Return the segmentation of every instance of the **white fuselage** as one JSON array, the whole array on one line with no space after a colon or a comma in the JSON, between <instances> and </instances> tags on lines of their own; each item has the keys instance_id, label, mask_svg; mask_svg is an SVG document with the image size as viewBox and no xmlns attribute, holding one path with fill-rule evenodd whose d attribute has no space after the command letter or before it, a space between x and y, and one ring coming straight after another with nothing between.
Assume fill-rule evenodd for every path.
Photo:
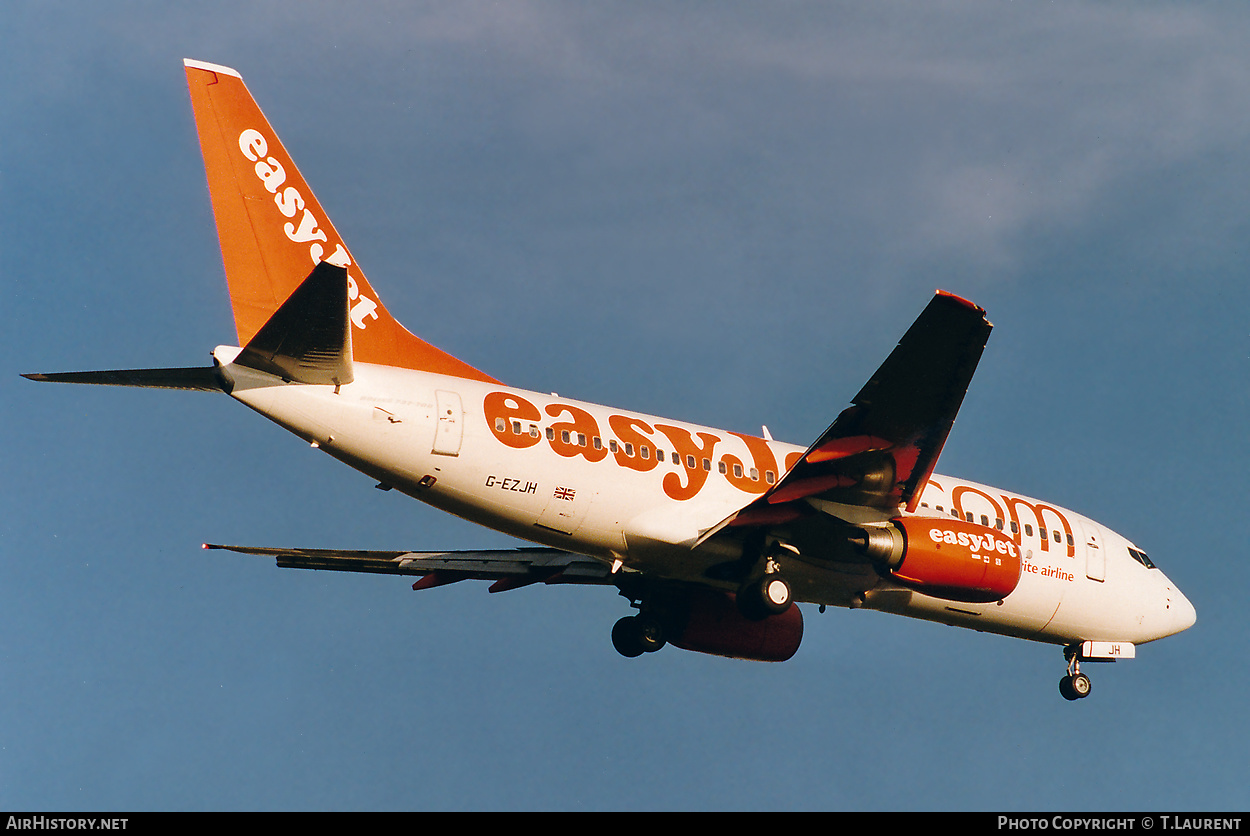
<instances>
[{"instance_id":1,"label":"white fuselage","mask_svg":"<svg viewBox=\"0 0 1250 836\"><path fill-rule=\"evenodd\" d=\"M341 387L283 383L269 375L230 363L240 349L221 346L214 352L238 400L354 468L435 507L517 537L676 580L709 581L704 574L716 549L691 550L700 535L772 487L804 449L793 445L458 377L357 363L354 382ZM952 602L908 590L886 580L864 562L830 562L812 554L785 567L798 601L844 606L861 606L1033 640L1065 644L1087 640L1144 643L1179 632L1194 623L1194 608L1161 572L1132 559L1126 539L1069 510L994 488L934 474L925 487L915 517L959 516L1004 531L1019 547L1024 564L1018 587L1003 600L982 605ZM886 517L860 508L855 523L882 523Z\"/></svg>"}]
</instances>

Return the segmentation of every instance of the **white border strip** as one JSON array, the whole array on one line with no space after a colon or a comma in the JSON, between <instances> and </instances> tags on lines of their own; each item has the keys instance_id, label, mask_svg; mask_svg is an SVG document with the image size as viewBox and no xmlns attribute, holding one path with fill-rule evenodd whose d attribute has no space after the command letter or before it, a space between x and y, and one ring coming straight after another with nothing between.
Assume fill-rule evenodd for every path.
<instances>
[{"instance_id":1,"label":"white border strip","mask_svg":"<svg viewBox=\"0 0 1250 836\"><path fill-rule=\"evenodd\" d=\"M241 79L240 73L234 69L220 65L189 59L184 59L184 65L189 68L193 68L230 75Z\"/></svg>"}]
</instances>

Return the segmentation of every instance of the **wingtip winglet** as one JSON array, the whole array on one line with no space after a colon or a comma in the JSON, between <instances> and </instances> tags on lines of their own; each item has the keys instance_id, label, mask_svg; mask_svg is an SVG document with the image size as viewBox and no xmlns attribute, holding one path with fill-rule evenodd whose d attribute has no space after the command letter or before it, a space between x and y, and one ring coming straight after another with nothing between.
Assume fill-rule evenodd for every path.
<instances>
[{"instance_id":1,"label":"wingtip winglet","mask_svg":"<svg viewBox=\"0 0 1250 836\"><path fill-rule=\"evenodd\" d=\"M980 312L984 315L985 309L965 298L953 293L941 289L937 289L935 294L939 297L947 298L970 309Z\"/></svg>"}]
</instances>

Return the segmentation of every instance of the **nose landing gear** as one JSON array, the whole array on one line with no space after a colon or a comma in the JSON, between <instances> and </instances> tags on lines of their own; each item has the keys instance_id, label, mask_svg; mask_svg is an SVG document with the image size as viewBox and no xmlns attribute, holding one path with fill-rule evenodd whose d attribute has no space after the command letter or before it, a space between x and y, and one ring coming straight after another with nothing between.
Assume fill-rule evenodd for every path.
<instances>
[{"instance_id":1,"label":"nose landing gear","mask_svg":"<svg viewBox=\"0 0 1250 836\"><path fill-rule=\"evenodd\" d=\"M1092 683L1088 676L1080 672L1080 645L1065 647L1064 654L1068 662L1068 674L1061 679L1059 685L1059 691L1066 700L1073 701L1087 697L1092 690Z\"/></svg>"}]
</instances>

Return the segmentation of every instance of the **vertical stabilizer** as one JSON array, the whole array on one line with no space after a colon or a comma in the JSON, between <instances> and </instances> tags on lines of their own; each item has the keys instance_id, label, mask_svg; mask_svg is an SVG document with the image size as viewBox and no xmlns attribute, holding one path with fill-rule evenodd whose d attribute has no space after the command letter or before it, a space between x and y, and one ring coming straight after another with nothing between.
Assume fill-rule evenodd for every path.
<instances>
[{"instance_id":1,"label":"vertical stabilizer","mask_svg":"<svg viewBox=\"0 0 1250 836\"><path fill-rule=\"evenodd\" d=\"M358 266L235 69L189 60L184 61L223 257L240 345L247 345L316 266L324 261L347 269L352 350L356 361L421 370L492 382L492 377L414 336L389 314Z\"/></svg>"}]
</instances>

